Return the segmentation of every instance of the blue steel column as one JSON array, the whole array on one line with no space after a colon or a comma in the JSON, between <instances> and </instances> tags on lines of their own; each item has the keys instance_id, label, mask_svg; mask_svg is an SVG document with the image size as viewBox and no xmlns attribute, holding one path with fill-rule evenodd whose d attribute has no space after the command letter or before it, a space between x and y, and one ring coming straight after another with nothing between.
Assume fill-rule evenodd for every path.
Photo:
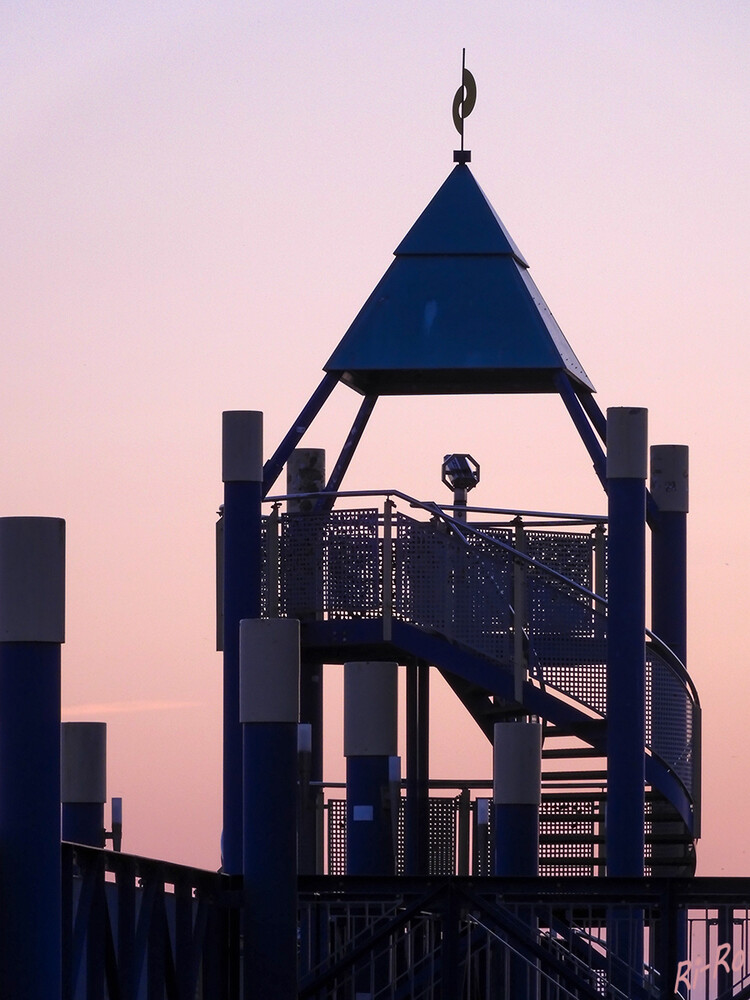
<instances>
[{"instance_id":1,"label":"blue steel column","mask_svg":"<svg viewBox=\"0 0 750 1000\"><path fill-rule=\"evenodd\" d=\"M239 624L242 619L260 617L261 530L262 452L262 413L255 411L227 411L223 413L222 470L224 485L223 536L224 553L223 678L223 812L222 867L228 874L240 874L242 870L242 734L239 719Z\"/></svg>"},{"instance_id":2,"label":"blue steel column","mask_svg":"<svg viewBox=\"0 0 750 1000\"><path fill-rule=\"evenodd\" d=\"M645 767L644 763L645 725L645 480L647 473L647 409L641 408L615 407L607 410L607 461L609 532L609 582L607 662L608 771L606 836L607 852L607 871L610 876L642 877L644 868Z\"/></svg>"},{"instance_id":3,"label":"blue steel column","mask_svg":"<svg viewBox=\"0 0 750 1000\"><path fill-rule=\"evenodd\" d=\"M651 625L653 633L669 646L683 664L687 666L687 519L689 491L689 451L686 445L657 445L650 448L650 488L655 510L651 520ZM676 726L673 718L665 726L657 704L662 691L655 678L652 682L652 746L656 753L673 750L676 742L687 742L688 715L681 720L683 727ZM657 935L653 951L673 956L687 955L687 914L679 910L665 932L672 939L665 942ZM657 843L652 846L652 874L668 876L683 875L679 862L684 859L680 848ZM659 823L660 833L673 831L679 841L682 831L682 821L672 815ZM676 962L670 967L661 968L664 982L674 982L676 975ZM694 813L695 821L693 834L699 836L700 804L698 800ZM654 807L672 813L671 806L655 802ZM660 859L666 859L666 865L659 866Z\"/></svg>"},{"instance_id":4,"label":"blue steel column","mask_svg":"<svg viewBox=\"0 0 750 1000\"><path fill-rule=\"evenodd\" d=\"M65 522L59 518L0 518L0 995L28 1000L60 1000L61 978L60 737L61 645L64 640L65 570Z\"/></svg>"},{"instance_id":5,"label":"blue steel column","mask_svg":"<svg viewBox=\"0 0 750 1000\"><path fill-rule=\"evenodd\" d=\"M647 409L619 407L607 409L607 463L609 530L607 653L607 760L608 766L606 828L607 872L609 876L642 877L644 873L645 823L645 548L647 449ZM618 960L613 967L613 985L629 996L641 980L643 964L643 911L625 906L612 908L608 917L607 936L610 952Z\"/></svg>"},{"instance_id":6,"label":"blue steel column","mask_svg":"<svg viewBox=\"0 0 750 1000\"><path fill-rule=\"evenodd\" d=\"M495 723L493 735L493 769L494 831L493 874L502 877L512 876L535 877L539 874L539 818L541 799L541 767L542 727L540 723L523 720ZM517 956L510 956L508 969L509 993L517 1000L526 1000L537 995L536 975L532 966ZM537 937L532 907L521 906L517 913L518 919L528 926L530 939ZM493 979L499 992L498 965L493 962Z\"/></svg>"},{"instance_id":7,"label":"blue steel column","mask_svg":"<svg viewBox=\"0 0 750 1000\"><path fill-rule=\"evenodd\" d=\"M494 874L498 876L515 876L536 877L539 872L539 812L541 800L541 763L542 727L540 723L527 721L497 722L494 727L493 760L494 840Z\"/></svg>"},{"instance_id":8,"label":"blue steel column","mask_svg":"<svg viewBox=\"0 0 750 1000\"><path fill-rule=\"evenodd\" d=\"M396 872L391 808L389 790L393 779L392 760L397 753L397 664L392 662L351 662L345 664L344 693L344 751L346 758L347 802L347 873L351 875L392 875Z\"/></svg>"},{"instance_id":9,"label":"blue steel column","mask_svg":"<svg viewBox=\"0 0 750 1000\"><path fill-rule=\"evenodd\" d=\"M240 716L243 732L243 863L244 885L243 932L244 941L243 996L247 1000L273 997L277 1000L297 1000L297 744L299 707L300 623L294 619L242 620L240 631Z\"/></svg>"},{"instance_id":10,"label":"blue steel column","mask_svg":"<svg viewBox=\"0 0 750 1000\"><path fill-rule=\"evenodd\" d=\"M67 842L79 843L99 848L105 847L104 806L106 799L106 722L64 722L61 727L61 791L62 813L62 839Z\"/></svg>"},{"instance_id":11,"label":"blue steel column","mask_svg":"<svg viewBox=\"0 0 750 1000\"><path fill-rule=\"evenodd\" d=\"M687 665L687 523L688 501L688 447L683 445L659 445L651 447L651 467L650 486L656 509L652 527L652 631L674 651L683 664Z\"/></svg>"}]
</instances>

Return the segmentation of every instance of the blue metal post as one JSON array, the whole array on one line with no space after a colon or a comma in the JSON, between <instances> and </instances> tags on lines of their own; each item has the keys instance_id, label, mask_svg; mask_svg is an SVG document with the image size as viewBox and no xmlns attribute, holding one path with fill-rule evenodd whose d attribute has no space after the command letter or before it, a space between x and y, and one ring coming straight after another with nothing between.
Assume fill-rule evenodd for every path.
<instances>
[{"instance_id":1,"label":"blue metal post","mask_svg":"<svg viewBox=\"0 0 750 1000\"><path fill-rule=\"evenodd\" d=\"M96 722L64 722L61 727L61 791L62 813L62 839L67 842L78 843L100 848L105 847L104 806L106 799L106 723Z\"/></svg>"},{"instance_id":2,"label":"blue metal post","mask_svg":"<svg viewBox=\"0 0 750 1000\"><path fill-rule=\"evenodd\" d=\"M61 964L60 737L61 645L64 640L65 566L65 522L59 518L0 518L0 994L32 1000L59 1000L61 993Z\"/></svg>"},{"instance_id":3,"label":"blue metal post","mask_svg":"<svg viewBox=\"0 0 750 1000\"><path fill-rule=\"evenodd\" d=\"M390 790L393 777L392 760L397 754L397 664L380 662L350 662L345 665L344 692L344 752L347 759L347 873L351 875L393 875L395 871L395 858Z\"/></svg>"},{"instance_id":4,"label":"blue metal post","mask_svg":"<svg viewBox=\"0 0 750 1000\"><path fill-rule=\"evenodd\" d=\"M687 547L688 477L688 447L680 445L660 445L651 447L651 492L657 512L652 520L652 599L652 630L687 666Z\"/></svg>"},{"instance_id":5,"label":"blue metal post","mask_svg":"<svg viewBox=\"0 0 750 1000\"><path fill-rule=\"evenodd\" d=\"M650 487L654 510L651 521L651 630L687 665L687 520L689 488L689 453L687 445L657 445L650 448ZM688 719L684 716L681 729L672 717L665 726L658 704L662 690L656 678L652 682L652 747L658 753L674 748L675 743L686 742ZM655 843L652 848L652 874L668 876L682 875L678 862L683 860L681 847L676 850L669 845ZM681 910L670 924L667 932L672 938L670 955L687 955L687 914ZM676 816L674 821L662 820L659 827L661 833L673 830L679 841L682 830L681 820ZM666 982L675 981L675 968L667 967L660 970ZM697 802L694 836L699 836L700 806ZM657 935L656 949L662 945ZM665 866L658 865L661 859L666 861ZM670 809L666 802L661 808Z\"/></svg>"},{"instance_id":6,"label":"blue metal post","mask_svg":"<svg viewBox=\"0 0 750 1000\"><path fill-rule=\"evenodd\" d=\"M493 777L494 823L493 874L500 877L512 876L535 877L539 874L539 816L541 800L541 767L542 727L540 723L523 720L495 723L493 735ZM519 1000L537 996L535 974L532 966L518 956L510 956L508 970L510 995ZM517 916L529 929L529 937L536 938L533 908L524 906L518 909ZM498 969L493 965L493 979L499 992Z\"/></svg>"},{"instance_id":7,"label":"blue metal post","mask_svg":"<svg viewBox=\"0 0 750 1000\"><path fill-rule=\"evenodd\" d=\"M493 750L494 848L494 875L499 876L515 876L536 877L539 872L539 812L541 800L541 764L542 726L538 722L520 721L495 723Z\"/></svg>"},{"instance_id":8,"label":"blue metal post","mask_svg":"<svg viewBox=\"0 0 750 1000\"><path fill-rule=\"evenodd\" d=\"M299 704L300 622L288 619L243 620L240 633L240 716L243 732L243 863L244 885L243 930L244 945L243 995L245 999L272 997L278 1000L297 1000L297 739Z\"/></svg>"},{"instance_id":9,"label":"blue metal post","mask_svg":"<svg viewBox=\"0 0 750 1000\"><path fill-rule=\"evenodd\" d=\"M607 697L608 745L607 821L606 825L607 871L610 876L639 877L644 873L645 749L645 481L647 471L647 409L618 407L607 410L608 442L607 470L609 509L609 575Z\"/></svg>"},{"instance_id":10,"label":"blue metal post","mask_svg":"<svg viewBox=\"0 0 750 1000\"><path fill-rule=\"evenodd\" d=\"M609 528L607 655L607 761L608 765L606 831L607 872L609 876L642 877L644 873L645 826L645 598L646 550L645 546L647 451L647 409L620 407L607 410L607 477ZM628 996L641 981L643 961L643 913L637 909L619 906L610 912L607 935L612 953L619 961L614 967L614 984Z\"/></svg>"},{"instance_id":11,"label":"blue metal post","mask_svg":"<svg viewBox=\"0 0 750 1000\"><path fill-rule=\"evenodd\" d=\"M242 619L260 617L261 529L262 451L262 413L254 411L228 411L223 414L223 456L222 467L224 486L223 539L224 589L223 640L224 692L223 715L223 813L222 868L228 874L240 874L242 870L242 734L239 718L239 624Z\"/></svg>"}]
</instances>

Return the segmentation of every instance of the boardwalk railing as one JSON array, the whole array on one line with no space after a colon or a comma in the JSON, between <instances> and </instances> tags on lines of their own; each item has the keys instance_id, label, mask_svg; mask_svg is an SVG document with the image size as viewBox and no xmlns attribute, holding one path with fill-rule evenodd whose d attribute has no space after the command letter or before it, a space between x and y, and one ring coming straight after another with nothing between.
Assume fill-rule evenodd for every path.
<instances>
[{"instance_id":1,"label":"boardwalk railing","mask_svg":"<svg viewBox=\"0 0 750 1000\"><path fill-rule=\"evenodd\" d=\"M72 844L62 844L63 889L63 1000L164 1000L210 1000L233 1000L237 995L239 951L237 887L228 876L159 861Z\"/></svg>"},{"instance_id":2,"label":"boardwalk railing","mask_svg":"<svg viewBox=\"0 0 750 1000\"><path fill-rule=\"evenodd\" d=\"M385 1000L414 997L438 1000L489 1000L500 995L542 998L681 998L688 1000L746 1000L750 995L750 879L444 878L439 877L379 879L325 876L299 878L299 996L319 1000L352 1000L358 991ZM114 852L63 844L64 999L73 1000L240 1000L239 885L227 876ZM627 964L609 948L618 927L630 922L642 927L642 940Z\"/></svg>"}]
</instances>

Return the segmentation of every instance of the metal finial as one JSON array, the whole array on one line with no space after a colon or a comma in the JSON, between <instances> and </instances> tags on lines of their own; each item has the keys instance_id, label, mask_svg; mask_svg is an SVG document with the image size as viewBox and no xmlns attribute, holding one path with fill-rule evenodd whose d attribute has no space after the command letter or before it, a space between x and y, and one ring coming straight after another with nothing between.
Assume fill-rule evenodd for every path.
<instances>
[{"instance_id":1,"label":"metal finial","mask_svg":"<svg viewBox=\"0 0 750 1000\"><path fill-rule=\"evenodd\" d=\"M472 74L465 66L465 47L462 51L462 83L454 96L452 112L454 124L461 137L461 149L454 152L454 161L460 163L468 163L471 158L471 152L464 150L464 120L474 108L476 100L476 83Z\"/></svg>"}]
</instances>

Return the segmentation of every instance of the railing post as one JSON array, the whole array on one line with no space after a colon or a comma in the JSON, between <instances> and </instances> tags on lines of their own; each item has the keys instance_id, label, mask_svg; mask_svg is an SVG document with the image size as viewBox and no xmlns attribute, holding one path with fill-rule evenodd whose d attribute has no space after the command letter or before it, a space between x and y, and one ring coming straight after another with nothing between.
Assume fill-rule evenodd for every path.
<instances>
[{"instance_id":1,"label":"railing post","mask_svg":"<svg viewBox=\"0 0 750 1000\"><path fill-rule=\"evenodd\" d=\"M475 805L474 856L474 867L472 872L473 876L486 876L492 874L493 866L490 831L490 808L492 799L484 797L477 797Z\"/></svg>"},{"instance_id":2,"label":"railing post","mask_svg":"<svg viewBox=\"0 0 750 1000\"><path fill-rule=\"evenodd\" d=\"M392 638L393 600L393 555L392 532L393 527L392 518L395 503L388 497L384 503L383 542L382 567L383 578L382 583L383 637L384 642L390 642Z\"/></svg>"},{"instance_id":3,"label":"railing post","mask_svg":"<svg viewBox=\"0 0 750 1000\"><path fill-rule=\"evenodd\" d=\"M266 522L267 552L267 617L272 618L279 617L280 552L279 535L279 503L274 503Z\"/></svg>"},{"instance_id":4,"label":"railing post","mask_svg":"<svg viewBox=\"0 0 750 1000\"><path fill-rule=\"evenodd\" d=\"M524 629L528 621L528 570L526 562L514 557L513 568L514 615L514 651L513 655L514 673L514 700L519 703L523 703L523 685L526 679L528 667L528 659L524 639ZM526 534L522 520L519 516L514 519L514 544L517 551L525 554L527 550Z\"/></svg>"},{"instance_id":5,"label":"railing post","mask_svg":"<svg viewBox=\"0 0 750 1000\"><path fill-rule=\"evenodd\" d=\"M605 597L607 585L606 554L606 532L604 524L598 522L592 530L593 546L593 589L598 596ZM602 601L594 601L594 611L596 615L603 615L606 611L606 604ZM595 617L595 632L599 638L603 633L601 618Z\"/></svg>"},{"instance_id":6,"label":"railing post","mask_svg":"<svg viewBox=\"0 0 750 1000\"><path fill-rule=\"evenodd\" d=\"M457 875L462 876L470 875L469 864L470 853L469 844L471 817L471 803L470 790L468 786L461 789L458 799L458 856Z\"/></svg>"},{"instance_id":7,"label":"railing post","mask_svg":"<svg viewBox=\"0 0 750 1000\"><path fill-rule=\"evenodd\" d=\"M59 518L0 517L0 892L0 995L28 1000L60 1000L62 987L62 912L60 826L60 730L61 644L64 640L65 572L65 522Z\"/></svg>"}]
</instances>

